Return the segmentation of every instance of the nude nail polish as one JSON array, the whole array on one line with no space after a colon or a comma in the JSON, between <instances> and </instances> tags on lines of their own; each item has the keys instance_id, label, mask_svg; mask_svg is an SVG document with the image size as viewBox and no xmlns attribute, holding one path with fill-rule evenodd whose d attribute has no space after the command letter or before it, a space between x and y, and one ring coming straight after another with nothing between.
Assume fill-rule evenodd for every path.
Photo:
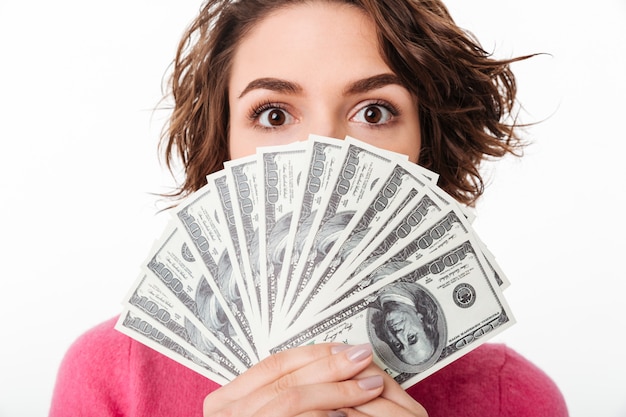
<instances>
[{"instance_id":1,"label":"nude nail polish","mask_svg":"<svg viewBox=\"0 0 626 417\"><path fill-rule=\"evenodd\" d=\"M361 389L366 390L370 390L378 388L382 386L384 382L382 376L378 375L368 377L358 380L358 384Z\"/></svg>"},{"instance_id":2,"label":"nude nail polish","mask_svg":"<svg viewBox=\"0 0 626 417\"><path fill-rule=\"evenodd\" d=\"M357 345L348 350L347 356L350 361L354 362L358 362L368 357L372 354L372 348L370 344L363 344L361 345Z\"/></svg>"}]
</instances>

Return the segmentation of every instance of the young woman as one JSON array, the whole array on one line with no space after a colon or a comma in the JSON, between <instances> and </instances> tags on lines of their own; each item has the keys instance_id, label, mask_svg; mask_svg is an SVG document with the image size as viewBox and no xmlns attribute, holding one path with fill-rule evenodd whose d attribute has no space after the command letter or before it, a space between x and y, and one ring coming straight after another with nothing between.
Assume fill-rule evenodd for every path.
<instances>
[{"instance_id":1,"label":"young woman","mask_svg":"<svg viewBox=\"0 0 626 417\"><path fill-rule=\"evenodd\" d=\"M379 147L406 154L411 160L440 174L439 185L460 202L471 206L484 190L478 167L483 159L516 152L521 145L515 127L515 81L508 65L514 60L494 61L470 36L455 25L443 4L435 0L242 0L238 1L208 0L180 44L172 78L172 90L175 106L163 145L168 164L180 157L185 170L185 181L175 196L189 195L204 185L206 175L221 169L224 161L254 153L257 146L282 144L305 139L310 133L340 138L350 135ZM115 319L90 330L73 345L61 366L50 415L131 416L437 416L567 416L566 406L557 387L542 371L504 345L484 345L405 391L373 363L370 346L317 345L297 348L273 355L223 387L113 330Z\"/></svg>"}]
</instances>

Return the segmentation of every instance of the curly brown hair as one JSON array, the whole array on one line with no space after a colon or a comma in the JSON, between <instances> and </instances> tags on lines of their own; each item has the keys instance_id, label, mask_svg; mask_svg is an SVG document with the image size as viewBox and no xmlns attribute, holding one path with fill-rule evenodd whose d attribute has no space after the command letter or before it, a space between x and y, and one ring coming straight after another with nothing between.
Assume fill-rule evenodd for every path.
<instances>
[{"instance_id":1,"label":"curly brown hair","mask_svg":"<svg viewBox=\"0 0 626 417\"><path fill-rule=\"evenodd\" d=\"M498 158L508 154L520 155L524 144L518 133L516 109L516 82L509 65L528 56L497 60L482 48L473 35L457 26L443 3L437 0L323 0L350 4L362 10L373 19L377 28L382 56L394 73L398 75L406 88L418 98L422 143L418 163L439 174L439 186L461 203L472 206L485 189L479 169L482 161L490 157ZM200 189L206 182L206 175L221 169L228 158L229 123L228 84L233 55L242 37L261 19L276 9L315 0L208 0L185 33L178 47L170 82L174 105L169 124L163 134L161 145L169 169L180 158L185 174L184 183L170 197L181 197Z\"/></svg>"}]
</instances>

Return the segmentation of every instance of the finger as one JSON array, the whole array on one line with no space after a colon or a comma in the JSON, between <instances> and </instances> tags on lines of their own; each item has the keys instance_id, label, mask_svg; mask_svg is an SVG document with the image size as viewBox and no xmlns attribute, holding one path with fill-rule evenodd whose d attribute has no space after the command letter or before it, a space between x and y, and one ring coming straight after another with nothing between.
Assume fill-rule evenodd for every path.
<instances>
[{"instance_id":1,"label":"finger","mask_svg":"<svg viewBox=\"0 0 626 417\"><path fill-rule=\"evenodd\" d=\"M363 344L354 346L346 345L331 347L331 355L323 357L279 378L273 386L279 391L295 386L321 383L326 382L336 382L351 379L368 367L372 362L373 356L371 344Z\"/></svg>"},{"instance_id":2,"label":"finger","mask_svg":"<svg viewBox=\"0 0 626 417\"><path fill-rule=\"evenodd\" d=\"M345 408L349 408L368 403L382 393L384 387L382 378L378 375L369 377L338 382L304 385L298 385L282 392L264 405L255 413L255 417L286 416L292 416L315 410L335 410ZM237 415L236 411L233 415Z\"/></svg>"},{"instance_id":3,"label":"finger","mask_svg":"<svg viewBox=\"0 0 626 417\"><path fill-rule=\"evenodd\" d=\"M380 397L387 399L412 413L417 413L414 415L427 415L419 413L425 413L424 407L414 399L388 374L375 364L373 363L356 377L362 377L374 375L381 375L384 380L384 390Z\"/></svg>"}]
</instances>

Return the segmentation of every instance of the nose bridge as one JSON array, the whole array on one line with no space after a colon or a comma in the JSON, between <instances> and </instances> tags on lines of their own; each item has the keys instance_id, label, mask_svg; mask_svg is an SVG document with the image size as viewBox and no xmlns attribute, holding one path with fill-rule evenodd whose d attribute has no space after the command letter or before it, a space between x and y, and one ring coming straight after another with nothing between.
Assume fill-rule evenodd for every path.
<instances>
[{"instance_id":1,"label":"nose bridge","mask_svg":"<svg viewBox=\"0 0 626 417\"><path fill-rule=\"evenodd\" d=\"M347 122L341 114L331 106L319 102L315 109L311 114L309 120L309 132L313 134L340 139L344 139L347 134Z\"/></svg>"}]
</instances>

